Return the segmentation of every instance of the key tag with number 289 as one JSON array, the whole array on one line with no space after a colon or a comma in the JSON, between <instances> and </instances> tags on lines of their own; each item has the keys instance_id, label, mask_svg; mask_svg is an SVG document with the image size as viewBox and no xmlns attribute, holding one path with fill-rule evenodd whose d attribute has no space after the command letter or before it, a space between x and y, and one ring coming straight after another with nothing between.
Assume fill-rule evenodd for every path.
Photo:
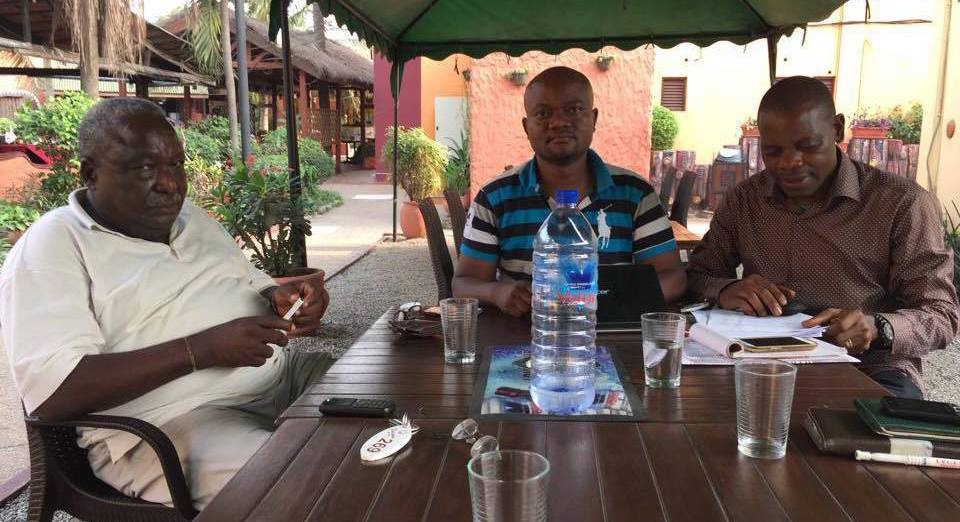
<instances>
[{"instance_id":1,"label":"key tag with number 289","mask_svg":"<svg viewBox=\"0 0 960 522\"><path fill-rule=\"evenodd\" d=\"M395 454L407 445L411 440L414 433L420 428L412 423L405 413L401 419L391 419L392 426L379 432L366 441L361 448L361 460L368 462L386 458Z\"/></svg>"}]
</instances>

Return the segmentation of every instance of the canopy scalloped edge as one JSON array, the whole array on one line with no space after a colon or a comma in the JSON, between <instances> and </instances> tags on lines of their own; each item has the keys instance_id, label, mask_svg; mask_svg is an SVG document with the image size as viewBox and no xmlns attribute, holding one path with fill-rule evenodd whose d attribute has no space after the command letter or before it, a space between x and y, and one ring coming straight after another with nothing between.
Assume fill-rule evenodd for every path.
<instances>
[{"instance_id":1,"label":"canopy scalloped edge","mask_svg":"<svg viewBox=\"0 0 960 522\"><path fill-rule=\"evenodd\" d=\"M612 46L624 50L631 50L647 44L653 44L663 48L670 48L683 43L692 43L698 46L705 47L720 41L726 41L738 45L743 45L762 38L793 34L794 29L807 26L802 24L770 28L766 31L753 34L731 33L700 33L676 35L639 35L627 37L559 40L524 40L473 42L395 42L382 32L374 29L369 23L335 0L318 0L311 2L307 3L318 3L326 15L333 14L338 22L346 27L389 60L403 62L419 56L440 60L454 54L461 54L475 58L481 58L495 52L503 52L510 56L517 57L535 49L551 55L556 55L568 49L579 48L589 52L595 52L606 46ZM275 40L279 29L280 0L271 0L271 12L269 34L270 40Z\"/></svg>"}]
</instances>

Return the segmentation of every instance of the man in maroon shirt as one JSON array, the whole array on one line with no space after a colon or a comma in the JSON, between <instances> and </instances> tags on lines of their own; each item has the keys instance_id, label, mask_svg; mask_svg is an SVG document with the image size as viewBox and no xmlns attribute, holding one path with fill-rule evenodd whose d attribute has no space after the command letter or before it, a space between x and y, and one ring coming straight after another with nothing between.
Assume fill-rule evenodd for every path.
<instances>
[{"instance_id":1,"label":"man in maroon shirt","mask_svg":"<svg viewBox=\"0 0 960 522\"><path fill-rule=\"evenodd\" d=\"M799 304L814 316L804 326L827 325L825 337L864 361L859 368L898 396L922 398L921 356L931 350L943 348L956 336L960 314L954 287L952 253L944 244L940 207L935 197L912 181L883 172L850 159L835 146L844 137L844 116L836 114L832 96L821 82L808 77L791 77L778 82L763 96L758 113L762 156L767 169L726 193L701 244L692 252L688 268L688 291L715 302L721 307L759 316L780 315ZM736 269L743 264L743 279L736 279Z\"/></svg>"}]
</instances>

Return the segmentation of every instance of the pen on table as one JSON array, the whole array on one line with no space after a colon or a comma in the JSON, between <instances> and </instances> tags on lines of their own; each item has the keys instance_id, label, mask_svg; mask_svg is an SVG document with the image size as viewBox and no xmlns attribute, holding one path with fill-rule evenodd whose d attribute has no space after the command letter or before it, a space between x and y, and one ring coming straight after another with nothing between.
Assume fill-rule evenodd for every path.
<instances>
[{"instance_id":1,"label":"pen on table","mask_svg":"<svg viewBox=\"0 0 960 522\"><path fill-rule=\"evenodd\" d=\"M874 453L860 450L856 450L855 455L856 460L861 461L870 461L901 464L908 465L932 467L956 469L960 469L960 459L919 456L917 455L899 455L884 453Z\"/></svg>"}]
</instances>

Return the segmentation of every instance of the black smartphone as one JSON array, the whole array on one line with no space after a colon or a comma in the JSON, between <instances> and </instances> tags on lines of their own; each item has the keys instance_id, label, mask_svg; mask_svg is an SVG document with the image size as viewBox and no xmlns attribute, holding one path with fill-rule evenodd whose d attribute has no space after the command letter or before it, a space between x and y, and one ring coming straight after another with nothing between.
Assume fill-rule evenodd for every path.
<instances>
[{"instance_id":1,"label":"black smartphone","mask_svg":"<svg viewBox=\"0 0 960 522\"><path fill-rule=\"evenodd\" d=\"M881 399L881 406L887 414L900 418L960 425L960 406L948 403L914 399L900 398L889 396Z\"/></svg>"},{"instance_id":2,"label":"black smartphone","mask_svg":"<svg viewBox=\"0 0 960 522\"><path fill-rule=\"evenodd\" d=\"M388 417L392 415L395 410L395 404L392 400L382 399L356 398L336 397L324 400L319 407L319 411L325 415L346 416L375 417Z\"/></svg>"}]
</instances>

